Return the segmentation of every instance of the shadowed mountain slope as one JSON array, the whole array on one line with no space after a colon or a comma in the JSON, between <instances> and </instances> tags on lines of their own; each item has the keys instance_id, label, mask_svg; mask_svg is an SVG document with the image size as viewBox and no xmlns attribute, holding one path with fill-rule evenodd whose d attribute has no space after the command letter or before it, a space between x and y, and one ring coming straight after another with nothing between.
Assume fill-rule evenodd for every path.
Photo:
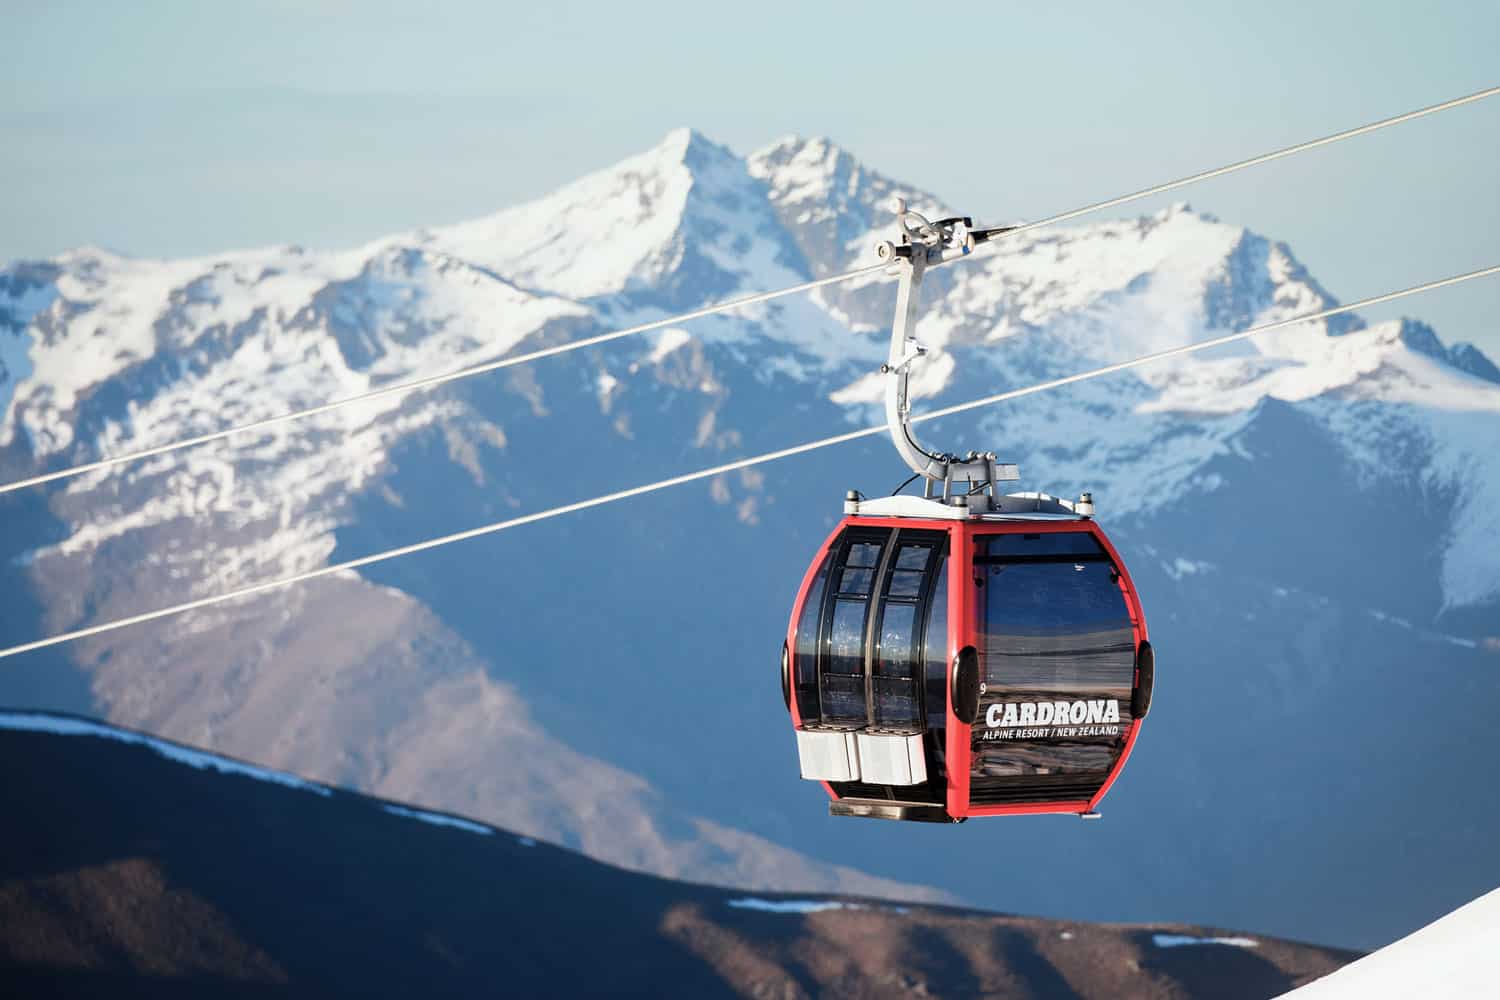
<instances>
[{"instance_id":1,"label":"shadowed mountain slope","mask_svg":"<svg viewBox=\"0 0 1500 1000\"><path fill-rule=\"evenodd\" d=\"M471 994L525 996L637 995L734 996L1265 997L1325 974L1355 957L1352 953L1179 926L1088 925L858 899L758 897L628 872L557 847L452 816L422 812L74 717L36 713L0 713L0 809L8 819L0 865L0 982L12 996L422 996Z\"/></svg>"}]
</instances>

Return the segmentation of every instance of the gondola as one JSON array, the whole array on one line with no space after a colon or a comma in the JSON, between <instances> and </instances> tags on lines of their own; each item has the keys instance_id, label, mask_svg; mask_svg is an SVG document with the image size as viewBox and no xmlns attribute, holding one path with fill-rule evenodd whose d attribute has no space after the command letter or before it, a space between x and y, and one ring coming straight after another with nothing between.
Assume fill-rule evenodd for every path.
<instances>
[{"instance_id":1,"label":"gondola","mask_svg":"<svg viewBox=\"0 0 1500 1000\"><path fill-rule=\"evenodd\" d=\"M931 452L917 442L910 428L907 391L909 365L919 354L910 337L921 278L927 266L966 252L1004 230L974 231L965 218L930 222L900 205L902 243L882 243L880 255L901 270L887 378L886 415L897 450L924 483L923 496L845 497L843 519L815 554L796 596L781 654L782 693L794 727L802 778L823 783L834 815L958 823L972 817L1048 813L1098 816L1097 806L1124 769L1149 709L1154 681L1154 658L1139 597L1120 556L1095 518L1090 494L1073 501L1041 494L1000 494L996 484L1020 478L1015 466L999 464L992 453L955 456Z\"/></svg>"}]
</instances>

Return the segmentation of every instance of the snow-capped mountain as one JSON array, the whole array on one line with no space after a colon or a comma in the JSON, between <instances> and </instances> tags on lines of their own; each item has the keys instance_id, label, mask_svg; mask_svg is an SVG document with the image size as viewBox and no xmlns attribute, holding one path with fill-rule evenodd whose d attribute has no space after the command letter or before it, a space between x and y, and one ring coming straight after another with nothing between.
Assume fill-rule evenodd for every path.
<instances>
[{"instance_id":1,"label":"snow-capped mountain","mask_svg":"<svg viewBox=\"0 0 1500 1000\"><path fill-rule=\"evenodd\" d=\"M1191 919L1350 943L1379 943L1487 887L1485 835L1500 804L1473 782L1489 759L1484 706L1500 691L1500 373L1475 347L1447 347L1420 322L1342 317L922 428L939 448L991 448L1020 463L1025 486L1065 495L1091 488L1143 591L1163 669L1151 725L1096 830L1033 820L930 831L824 819L817 787L799 782L774 679L774 651L795 584L848 487L873 492L904 477L889 449L872 441L376 567L363 574L83 641L0 672L2 698L85 711L303 774L474 815L654 872L758 887L807 888L824 873L772 845L991 906L1098 919ZM152 444L864 264L891 226L883 204L893 193L936 212L939 199L876 173L827 140L786 139L745 158L683 129L649 151L522 207L333 254L284 248L181 261L141 261L91 249L0 270L0 475L5 479ZM380 400L31 494L0 497L7 643L265 579L875 421L893 286L872 277L424 393ZM1145 216L1023 234L929 278L919 335L931 353L914 383L920 396L950 402L1321 308L1335 302L1284 245L1177 204ZM1423 875L1373 896L1373 867L1417 843Z\"/></svg>"}]
</instances>

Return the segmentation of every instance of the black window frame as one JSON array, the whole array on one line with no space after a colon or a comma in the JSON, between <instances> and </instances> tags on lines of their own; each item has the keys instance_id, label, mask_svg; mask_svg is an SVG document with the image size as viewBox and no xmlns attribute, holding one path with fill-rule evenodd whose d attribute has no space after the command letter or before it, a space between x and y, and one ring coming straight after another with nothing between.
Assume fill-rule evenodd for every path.
<instances>
[{"instance_id":1,"label":"black window frame","mask_svg":"<svg viewBox=\"0 0 1500 1000\"><path fill-rule=\"evenodd\" d=\"M936 570L946 552L947 533L930 529L897 529L889 543L876 611L870 616L866 658L868 727L896 731L924 731L929 729L925 693L927 613L931 605L937 575ZM916 710L914 719L903 725L888 725L878 717L879 705L875 690L876 670L882 651L883 628L887 609L892 603L912 608L912 620L905 666L905 679L911 688L911 697ZM916 594L911 597L891 594L903 545L927 550L920 569L921 581Z\"/></svg>"},{"instance_id":2,"label":"black window frame","mask_svg":"<svg viewBox=\"0 0 1500 1000\"><path fill-rule=\"evenodd\" d=\"M861 674L867 674L867 645L871 612L885 565L893 530L889 528L852 526L844 531L833 547L818 617L818 632L816 670L819 722L825 725L854 728L864 725L853 716L830 717L825 701L825 676L833 674L832 667L833 622L840 601L862 600L864 607L859 629ZM848 561L855 547L863 544L876 544L879 551L868 591L862 594L840 590ZM866 718L868 714L869 690L867 685L863 696ZM851 676L839 672L838 676Z\"/></svg>"},{"instance_id":3,"label":"black window frame","mask_svg":"<svg viewBox=\"0 0 1500 1000\"><path fill-rule=\"evenodd\" d=\"M949 532L939 528L902 528L850 525L830 547L821 571L826 573L817 620L815 679L817 699L817 724L830 727L884 729L915 732L928 729L924 674L931 629L929 615L935 589L946 576L937 572L950 554ZM916 716L908 725L883 727L879 724L875 686L876 657L879 651L879 635L887 605L892 601L912 607L913 622L906 662L906 676L912 687ZM840 601L862 600L860 663L864 684L863 719L851 715L829 716L824 703L824 674L831 674L834 617ZM879 544L879 557L868 593L852 593L839 590L851 551L859 544ZM920 572L923 578L915 596L890 596L903 544L927 548ZM946 659L947 621L943 621L938 628Z\"/></svg>"}]
</instances>

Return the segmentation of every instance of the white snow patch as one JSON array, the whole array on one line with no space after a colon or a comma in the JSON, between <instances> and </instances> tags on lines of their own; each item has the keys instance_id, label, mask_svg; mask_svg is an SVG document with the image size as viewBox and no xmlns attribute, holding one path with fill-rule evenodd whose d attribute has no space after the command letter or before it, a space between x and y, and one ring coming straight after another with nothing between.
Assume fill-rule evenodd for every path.
<instances>
[{"instance_id":1,"label":"white snow patch","mask_svg":"<svg viewBox=\"0 0 1500 1000\"><path fill-rule=\"evenodd\" d=\"M805 914L844 909L866 909L863 905L837 901L819 900L768 900L750 897L728 900L728 904L731 908L754 910L763 912Z\"/></svg>"},{"instance_id":2,"label":"white snow patch","mask_svg":"<svg viewBox=\"0 0 1500 1000\"><path fill-rule=\"evenodd\" d=\"M164 757L200 770L212 769L221 773L244 776L326 796L331 795L331 789L290 774L247 764L105 725L84 720L29 713L0 712L0 728L21 731L101 737L132 745L146 746Z\"/></svg>"},{"instance_id":3,"label":"white snow patch","mask_svg":"<svg viewBox=\"0 0 1500 1000\"><path fill-rule=\"evenodd\" d=\"M1206 937L1185 935L1153 934L1152 939L1154 946L1161 948L1169 948L1200 945L1219 945L1246 948L1256 948L1260 944L1256 940L1245 937Z\"/></svg>"},{"instance_id":4,"label":"white snow patch","mask_svg":"<svg viewBox=\"0 0 1500 1000\"><path fill-rule=\"evenodd\" d=\"M840 903L836 900L757 900L753 897L746 897L741 900L730 900L728 905L737 910L759 910L763 913L821 913L825 910L861 910L866 908L857 903Z\"/></svg>"},{"instance_id":5,"label":"white snow patch","mask_svg":"<svg viewBox=\"0 0 1500 1000\"><path fill-rule=\"evenodd\" d=\"M416 820L433 825L454 828L482 835L491 835L495 832L492 828L479 823L448 815L418 810L389 804L382 807L385 812L395 815Z\"/></svg>"},{"instance_id":6,"label":"white snow patch","mask_svg":"<svg viewBox=\"0 0 1500 1000\"><path fill-rule=\"evenodd\" d=\"M770 230L773 216L743 160L684 129L671 132L658 147L575 181L541 199L480 219L418 234L415 239L514 278L521 284L578 299L655 288L695 253L750 292L796 284L807 278L781 263L786 247Z\"/></svg>"},{"instance_id":7,"label":"white snow patch","mask_svg":"<svg viewBox=\"0 0 1500 1000\"><path fill-rule=\"evenodd\" d=\"M649 363L658 364L668 356L686 345L692 340L692 336L685 329L671 327L663 330L658 337L648 357Z\"/></svg>"},{"instance_id":8,"label":"white snow patch","mask_svg":"<svg viewBox=\"0 0 1500 1000\"><path fill-rule=\"evenodd\" d=\"M30 352L35 367L0 418L0 442L22 428L37 455L50 455L72 443L71 409L85 390L152 354L165 363L176 353L177 370L168 383L128 404L120 419L107 422L90 445L98 454L117 454L260 419L389 383L492 360L552 320L590 315L578 304L525 292L492 274L439 253L391 245L345 253L317 255L279 249L176 262L131 261L92 251L63 255L56 287L67 322ZM114 539L174 521L216 521L226 541L190 550L155 552L148 558L171 578L195 580L195 593L234 588L252 580L291 575L323 564L336 545L334 532L348 517L347 500L387 466L388 450L406 436L464 413L464 406L451 400L389 396L243 439L232 464L214 449L200 449L77 478L64 487L70 494L89 493L108 478L128 484L130 492L81 509L67 538L29 554L36 559L76 557ZM132 502L144 483L151 484L145 502Z\"/></svg>"},{"instance_id":9,"label":"white snow patch","mask_svg":"<svg viewBox=\"0 0 1500 1000\"><path fill-rule=\"evenodd\" d=\"M871 371L848 385L829 394L828 399L837 405L848 406L879 403L883 399L887 376Z\"/></svg>"},{"instance_id":10,"label":"white snow patch","mask_svg":"<svg viewBox=\"0 0 1500 1000\"><path fill-rule=\"evenodd\" d=\"M873 907L867 904L830 900L770 900L753 897L744 897L728 900L728 905L733 908L785 914L808 914L836 910L862 910L879 909L900 914L909 913L909 908L898 906L887 906Z\"/></svg>"},{"instance_id":11,"label":"white snow patch","mask_svg":"<svg viewBox=\"0 0 1500 1000\"><path fill-rule=\"evenodd\" d=\"M1180 580L1188 576L1194 576L1211 571L1216 568L1212 563L1205 561L1193 561L1178 556L1172 564L1163 563L1164 571L1174 580Z\"/></svg>"},{"instance_id":12,"label":"white snow patch","mask_svg":"<svg viewBox=\"0 0 1500 1000\"><path fill-rule=\"evenodd\" d=\"M517 843L521 846L529 848L537 846L537 841L530 837L523 836L517 838Z\"/></svg>"},{"instance_id":13,"label":"white snow patch","mask_svg":"<svg viewBox=\"0 0 1500 1000\"><path fill-rule=\"evenodd\" d=\"M1392 615L1377 609L1366 609L1366 613L1375 620L1413 632L1424 638L1476 650L1480 645L1479 641L1419 627L1407 619Z\"/></svg>"},{"instance_id":14,"label":"white snow patch","mask_svg":"<svg viewBox=\"0 0 1500 1000\"><path fill-rule=\"evenodd\" d=\"M914 364L908 384L908 396L913 401L938 395L948 386L958 367L953 355L944 353L929 356ZM887 383L890 376L874 370L828 395L830 402L844 406L882 403Z\"/></svg>"}]
</instances>

